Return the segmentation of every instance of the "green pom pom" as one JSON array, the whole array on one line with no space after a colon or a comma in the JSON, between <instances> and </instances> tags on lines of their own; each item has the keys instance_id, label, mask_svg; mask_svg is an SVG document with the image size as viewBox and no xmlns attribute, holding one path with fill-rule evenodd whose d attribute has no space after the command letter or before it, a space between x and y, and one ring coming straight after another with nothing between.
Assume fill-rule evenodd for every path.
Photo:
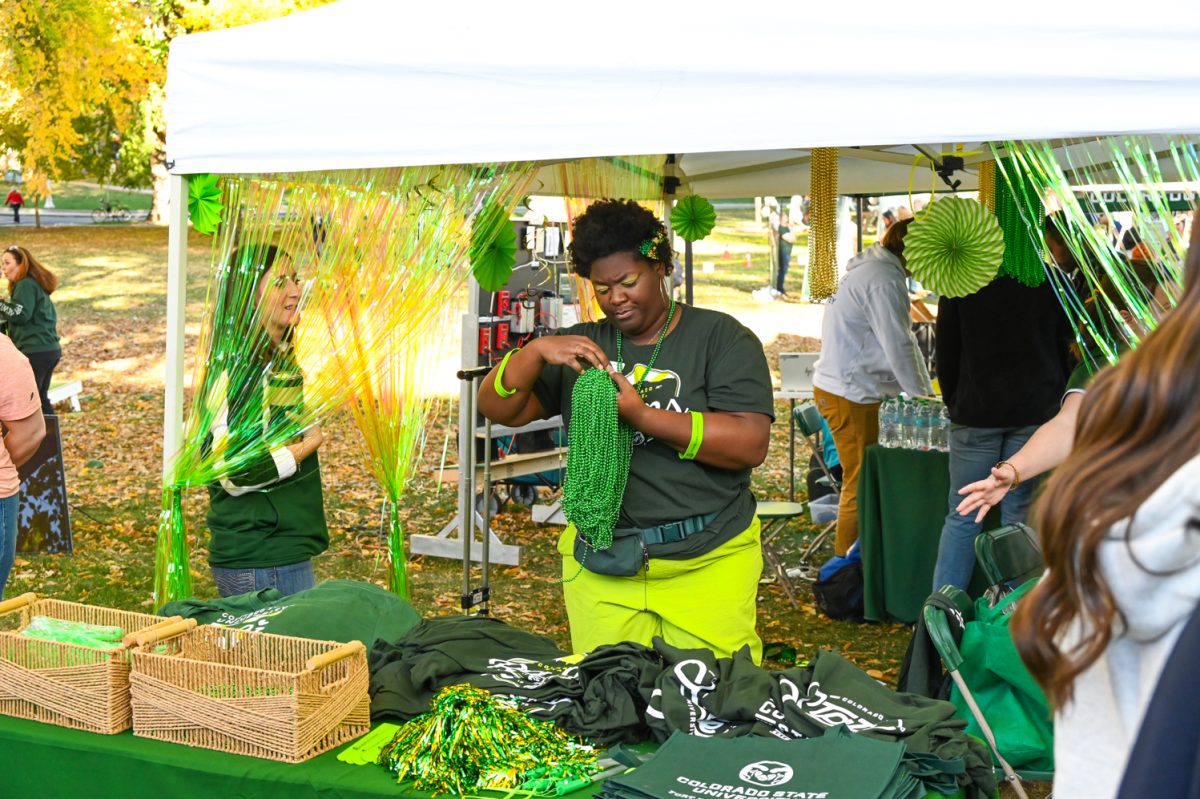
<instances>
[{"instance_id":1,"label":"green pom pom","mask_svg":"<svg viewBox=\"0 0 1200 799\"><path fill-rule=\"evenodd\" d=\"M188 177L188 210L194 229L202 234L211 235L216 231L221 221L222 204L218 177L211 174L199 174Z\"/></svg>"},{"instance_id":2,"label":"green pom pom","mask_svg":"<svg viewBox=\"0 0 1200 799\"><path fill-rule=\"evenodd\" d=\"M477 214L472 224L472 236L468 253L473 275L481 287L488 292L503 289L512 273L517 246L516 235L505 208L489 204Z\"/></svg>"},{"instance_id":3,"label":"green pom pom","mask_svg":"<svg viewBox=\"0 0 1200 799\"><path fill-rule=\"evenodd\" d=\"M926 287L942 296L959 297L974 293L995 278L1004 254L1004 240L1002 231L995 217L980 202L951 196L932 203L918 219L911 223L905 239L904 251L910 271Z\"/></svg>"},{"instance_id":4,"label":"green pom pom","mask_svg":"<svg viewBox=\"0 0 1200 799\"><path fill-rule=\"evenodd\" d=\"M717 217L713 204L706 199L697 195L689 195L678 201L671 213L670 219L673 231L686 241L692 242L705 238L715 227Z\"/></svg>"}]
</instances>

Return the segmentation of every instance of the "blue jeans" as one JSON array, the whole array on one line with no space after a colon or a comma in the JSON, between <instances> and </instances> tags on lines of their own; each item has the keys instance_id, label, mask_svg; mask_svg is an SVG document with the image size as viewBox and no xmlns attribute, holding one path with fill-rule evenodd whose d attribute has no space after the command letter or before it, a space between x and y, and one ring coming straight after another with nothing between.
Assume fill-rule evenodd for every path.
<instances>
[{"instance_id":1,"label":"blue jeans","mask_svg":"<svg viewBox=\"0 0 1200 799\"><path fill-rule=\"evenodd\" d=\"M228 568L209 565L220 595L226 597L262 590L268 588L275 588L283 595L289 595L315 587L315 576L311 559L284 566L259 568Z\"/></svg>"},{"instance_id":2,"label":"blue jeans","mask_svg":"<svg viewBox=\"0 0 1200 799\"><path fill-rule=\"evenodd\" d=\"M790 256L786 259L781 257L779 260L776 283L775 287L778 292L783 293L785 280L790 264Z\"/></svg>"},{"instance_id":3,"label":"blue jeans","mask_svg":"<svg viewBox=\"0 0 1200 799\"><path fill-rule=\"evenodd\" d=\"M0 599L2 599L5 585L14 562L17 538L18 507L20 492L12 496L0 499Z\"/></svg>"},{"instance_id":4,"label":"blue jeans","mask_svg":"<svg viewBox=\"0 0 1200 799\"><path fill-rule=\"evenodd\" d=\"M970 582L975 563L974 541L982 530L982 524L975 523L973 514L963 517L955 509L962 498L957 492L965 485L988 477L992 466L997 462L1012 457L1031 437L1037 426L1010 428L978 428L954 425L950 431L949 458L950 483L949 508L941 535L934 575L933 591L949 584L966 590ZM1016 490L1010 491L1001 502L1002 524L1024 522L1033 492L1034 482L1021 482Z\"/></svg>"}]
</instances>

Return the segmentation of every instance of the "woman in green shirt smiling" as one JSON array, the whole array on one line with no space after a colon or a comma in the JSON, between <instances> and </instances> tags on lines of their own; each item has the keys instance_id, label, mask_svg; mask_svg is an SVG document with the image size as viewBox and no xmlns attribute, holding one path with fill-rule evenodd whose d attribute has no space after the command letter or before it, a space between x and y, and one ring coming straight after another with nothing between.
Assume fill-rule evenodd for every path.
<instances>
[{"instance_id":1,"label":"woman in green shirt smiling","mask_svg":"<svg viewBox=\"0 0 1200 799\"><path fill-rule=\"evenodd\" d=\"M11 244L0 255L0 269L9 283L9 298L0 298L0 321L7 323L9 335L17 349L28 359L33 370L44 414L53 414L53 409L48 398L51 376L62 355L56 327L56 311L50 296L58 285L58 278L23 247Z\"/></svg>"}]
</instances>

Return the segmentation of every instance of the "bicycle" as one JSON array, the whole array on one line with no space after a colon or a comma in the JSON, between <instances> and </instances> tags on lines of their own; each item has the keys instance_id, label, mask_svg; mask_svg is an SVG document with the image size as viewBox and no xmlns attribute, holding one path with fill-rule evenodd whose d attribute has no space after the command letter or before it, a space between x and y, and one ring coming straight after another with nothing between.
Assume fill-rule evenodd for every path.
<instances>
[{"instance_id":1,"label":"bicycle","mask_svg":"<svg viewBox=\"0 0 1200 799\"><path fill-rule=\"evenodd\" d=\"M91 212L91 216L94 222L121 221L127 221L131 218L129 209L119 203L115 203L106 198L99 201L99 206Z\"/></svg>"}]
</instances>

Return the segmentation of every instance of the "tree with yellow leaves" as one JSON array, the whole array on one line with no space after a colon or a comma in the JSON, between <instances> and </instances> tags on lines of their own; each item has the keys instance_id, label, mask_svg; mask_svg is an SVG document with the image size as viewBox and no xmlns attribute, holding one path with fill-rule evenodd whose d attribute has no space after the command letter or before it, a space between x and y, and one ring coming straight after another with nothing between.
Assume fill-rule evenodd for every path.
<instances>
[{"instance_id":1,"label":"tree with yellow leaves","mask_svg":"<svg viewBox=\"0 0 1200 799\"><path fill-rule=\"evenodd\" d=\"M177 35L259 22L325 4L331 0L0 0L0 149L9 149L19 154L30 199L47 194L49 181L74 179L86 175L104 182L132 186L154 185L155 191L150 220L160 222L166 206L165 120L162 112L169 42Z\"/></svg>"},{"instance_id":2,"label":"tree with yellow leaves","mask_svg":"<svg viewBox=\"0 0 1200 799\"><path fill-rule=\"evenodd\" d=\"M112 151L112 142L96 138L96 130L119 130L134 116L137 104L150 88L153 71L146 61L142 41L143 19L135 5L124 0L54 0L50 2L0 2L0 144L20 154L28 194L34 200L46 194L49 181L78 177L86 164L107 148Z\"/></svg>"}]
</instances>

